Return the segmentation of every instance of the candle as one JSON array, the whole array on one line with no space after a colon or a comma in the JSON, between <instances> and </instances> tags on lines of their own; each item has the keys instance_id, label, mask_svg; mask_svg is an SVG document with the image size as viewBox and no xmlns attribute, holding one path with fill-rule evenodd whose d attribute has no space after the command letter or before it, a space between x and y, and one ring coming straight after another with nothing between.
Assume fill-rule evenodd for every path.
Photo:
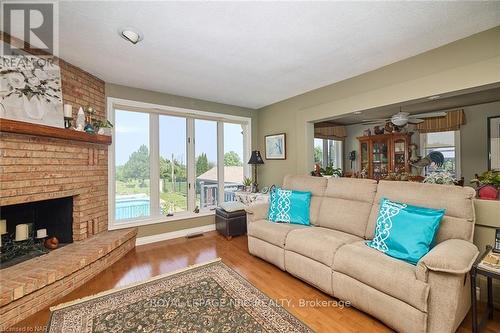
<instances>
[{"instance_id":1,"label":"candle","mask_svg":"<svg viewBox=\"0 0 500 333\"><path fill-rule=\"evenodd\" d=\"M4 220L0 220L0 235L7 233L7 227L6 222L8 221Z\"/></svg>"},{"instance_id":2,"label":"candle","mask_svg":"<svg viewBox=\"0 0 500 333\"><path fill-rule=\"evenodd\" d=\"M72 105L68 104L65 104L64 107L64 117L68 118L72 118Z\"/></svg>"},{"instance_id":3,"label":"candle","mask_svg":"<svg viewBox=\"0 0 500 333\"><path fill-rule=\"evenodd\" d=\"M28 224L18 224L17 226L16 224L15 239L17 241L22 241L28 239L28 237L29 229Z\"/></svg>"},{"instance_id":4,"label":"candle","mask_svg":"<svg viewBox=\"0 0 500 333\"><path fill-rule=\"evenodd\" d=\"M38 229L37 232L37 238L43 238L47 237L47 229Z\"/></svg>"}]
</instances>

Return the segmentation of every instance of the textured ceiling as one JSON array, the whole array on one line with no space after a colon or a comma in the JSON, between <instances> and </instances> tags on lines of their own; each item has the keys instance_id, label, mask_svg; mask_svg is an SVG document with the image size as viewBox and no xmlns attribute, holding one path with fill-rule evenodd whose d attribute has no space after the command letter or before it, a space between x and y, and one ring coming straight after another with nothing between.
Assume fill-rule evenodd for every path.
<instances>
[{"instance_id":1,"label":"textured ceiling","mask_svg":"<svg viewBox=\"0 0 500 333\"><path fill-rule=\"evenodd\" d=\"M500 2L210 2L136 2L118 1L92 2L60 1L60 56L94 74L107 82L253 108L258 108L395 62L490 28L500 25ZM130 26L135 27L144 34L144 40L134 46L118 36L118 29Z\"/></svg>"}]
</instances>

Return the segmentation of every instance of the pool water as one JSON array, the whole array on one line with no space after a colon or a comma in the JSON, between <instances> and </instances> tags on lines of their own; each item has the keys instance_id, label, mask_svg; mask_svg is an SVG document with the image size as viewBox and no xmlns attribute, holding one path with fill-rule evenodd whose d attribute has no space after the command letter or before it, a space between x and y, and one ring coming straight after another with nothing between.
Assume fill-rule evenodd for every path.
<instances>
[{"instance_id":1,"label":"pool water","mask_svg":"<svg viewBox=\"0 0 500 333\"><path fill-rule=\"evenodd\" d=\"M148 197L140 196L127 196L121 198L117 197L115 205L115 219L118 220L136 218L150 215L150 202Z\"/></svg>"}]
</instances>

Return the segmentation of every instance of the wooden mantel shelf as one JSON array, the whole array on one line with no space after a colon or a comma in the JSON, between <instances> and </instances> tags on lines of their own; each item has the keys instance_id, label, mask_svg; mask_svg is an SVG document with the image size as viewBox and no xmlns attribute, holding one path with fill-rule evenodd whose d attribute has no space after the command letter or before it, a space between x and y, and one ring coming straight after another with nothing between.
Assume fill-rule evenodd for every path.
<instances>
[{"instance_id":1,"label":"wooden mantel shelf","mask_svg":"<svg viewBox=\"0 0 500 333\"><path fill-rule=\"evenodd\" d=\"M18 121L0 118L0 132L5 132L29 135L39 136L62 139L107 145L111 144L112 140L111 136L94 134L61 128Z\"/></svg>"}]
</instances>

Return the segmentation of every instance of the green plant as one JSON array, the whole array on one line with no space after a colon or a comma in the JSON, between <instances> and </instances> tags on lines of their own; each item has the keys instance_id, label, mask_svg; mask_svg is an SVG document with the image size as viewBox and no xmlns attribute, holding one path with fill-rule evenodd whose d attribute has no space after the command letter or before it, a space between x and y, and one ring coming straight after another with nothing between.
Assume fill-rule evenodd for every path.
<instances>
[{"instance_id":1,"label":"green plant","mask_svg":"<svg viewBox=\"0 0 500 333\"><path fill-rule=\"evenodd\" d=\"M93 124L95 127L100 128L113 128L113 124L108 120L103 121L101 120L96 120Z\"/></svg>"},{"instance_id":2,"label":"green plant","mask_svg":"<svg viewBox=\"0 0 500 333\"><path fill-rule=\"evenodd\" d=\"M474 183L478 185L492 185L496 187L500 187L500 171L494 171L490 170L483 173L481 175L476 178L471 180L471 183Z\"/></svg>"},{"instance_id":3,"label":"green plant","mask_svg":"<svg viewBox=\"0 0 500 333\"><path fill-rule=\"evenodd\" d=\"M325 168L320 170L321 174L323 175L327 175L341 177L343 173L341 168L335 168L334 169L333 164L331 164Z\"/></svg>"},{"instance_id":4,"label":"green plant","mask_svg":"<svg viewBox=\"0 0 500 333\"><path fill-rule=\"evenodd\" d=\"M243 180L243 185L246 186L251 186L252 184L252 179L248 177L244 177Z\"/></svg>"},{"instance_id":5,"label":"green plant","mask_svg":"<svg viewBox=\"0 0 500 333\"><path fill-rule=\"evenodd\" d=\"M423 181L423 183L438 184L449 185L453 185L456 181L454 177L451 173L444 171L440 172L434 172L428 175Z\"/></svg>"}]
</instances>

